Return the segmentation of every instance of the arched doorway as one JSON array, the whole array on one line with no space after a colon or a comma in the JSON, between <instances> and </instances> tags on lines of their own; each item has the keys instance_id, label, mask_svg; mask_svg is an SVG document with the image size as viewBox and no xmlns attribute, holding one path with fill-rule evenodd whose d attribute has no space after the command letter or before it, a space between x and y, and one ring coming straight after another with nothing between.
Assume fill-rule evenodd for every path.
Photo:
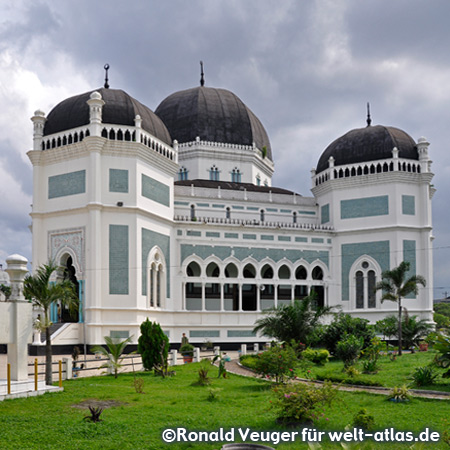
<instances>
[{"instance_id":1,"label":"arched doorway","mask_svg":"<svg viewBox=\"0 0 450 450\"><path fill-rule=\"evenodd\" d=\"M77 279L75 266L74 268L72 257L69 255L66 260L66 263L63 265L64 269L64 279L68 279L74 284L77 297L80 301L80 284ZM68 307L63 305L61 308L60 321L64 323L65 322L79 322L79 311L69 311Z\"/></svg>"}]
</instances>

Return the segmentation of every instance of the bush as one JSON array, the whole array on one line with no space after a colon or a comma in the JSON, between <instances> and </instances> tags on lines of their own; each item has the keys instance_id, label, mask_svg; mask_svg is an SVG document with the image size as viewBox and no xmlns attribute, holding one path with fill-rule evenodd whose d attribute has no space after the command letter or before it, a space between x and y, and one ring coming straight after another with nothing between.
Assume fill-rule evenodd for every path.
<instances>
[{"instance_id":1,"label":"bush","mask_svg":"<svg viewBox=\"0 0 450 450\"><path fill-rule=\"evenodd\" d=\"M364 342L362 337L357 337L353 335L345 335L343 339L338 342L336 348L336 356L344 362L344 368L346 369L351 366L355 364L360 354L363 347Z\"/></svg>"},{"instance_id":2,"label":"bush","mask_svg":"<svg viewBox=\"0 0 450 450\"><path fill-rule=\"evenodd\" d=\"M275 399L272 404L274 408L278 410L278 419L283 422L303 422L317 419L321 413L321 409L326 405L330 405L335 398L338 390L332 386L330 382L325 382L323 386L319 387L309 384L292 384L284 386L280 386L273 389L275 395Z\"/></svg>"},{"instance_id":3,"label":"bush","mask_svg":"<svg viewBox=\"0 0 450 450\"><path fill-rule=\"evenodd\" d=\"M411 376L411 378L416 386L422 386L433 385L434 381L438 375L431 366L427 366L423 367L417 367Z\"/></svg>"},{"instance_id":4,"label":"bush","mask_svg":"<svg viewBox=\"0 0 450 450\"><path fill-rule=\"evenodd\" d=\"M146 370L154 370L156 374L162 375L164 378L168 373L168 365L167 361L169 345L169 340L167 336L163 331L157 322L150 322L148 318L141 324L140 328L141 334L138 340L138 353L140 353L142 358L142 364Z\"/></svg>"},{"instance_id":5,"label":"bush","mask_svg":"<svg viewBox=\"0 0 450 450\"><path fill-rule=\"evenodd\" d=\"M255 355L241 355L239 359L240 362L243 366L253 370L256 370L256 366L258 357Z\"/></svg>"},{"instance_id":6,"label":"bush","mask_svg":"<svg viewBox=\"0 0 450 450\"><path fill-rule=\"evenodd\" d=\"M196 384L201 386L205 386L210 384L211 383L211 379L208 375L210 369L212 365L210 360L208 359L203 359L200 364L200 368L198 371L198 379Z\"/></svg>"},{"instance_id":7,"label":"bush","mask_svg":"<svg viewBox=\"0 0 450 450\"><path fill-rule=\"evenodd\" d=\"M353 418L353 426L357 428L360 428L366 431L374 430L375 426L375 421L374 416L370 415L365 408L363 408L359 410L359 411Z\"/></svg>"},{"instance_id":8,"label":"bush","mask_svg":"<svg viewBox=\"0 0 450 450\"><path fill-rule=\"evenodd\" d=\"M314 364L323 366L324 365L328 362L329 356L330 355L328 351L324 349L320 350L310 349L312 348L306 348L301 354L302 357L314 363Z\"/></svg>"},{"instance_id":9,"label":"bush","mask_svg":"<svg viewBox=\"0 0 450 450\"><path fill-rule=\"evenodd\" d=\"M411 395L409 389L404 385L401 387L397 387L397 386L392 389L387 399L392 401L399 402L406 402L410 400L411 399Z\"/></svg>"},{"instance_id":10,"label":"bush","mask_svg":"<svg viewBox=\"0 0 450 450\"><path fill-rule=\"evenodd\" d=\"M369 326L369 322L368 320L350 316L349 314L343 313L339 313L334 318L331 324L326 329L323 335L323 344L330 353L334 355L336 352L337 343L343 339L347 335L354 335L355 337L363 339L363 348L365 348L369 345L371 340L374 336L374 330Z\"/></svg>"},{"instance_id":11,"label":"bush","mask_svg":"<svg viewBox=\"0 0 450 450\"><path fill-rule=\"evenodd\" d=\"M442 376L445 378L450 378L450 337L445 336L441 335L438 335L434 347L440 354L435 357L435 362L438 366L443 368L448 369Z\"/></svg>"},{"instance_id":12,"label":"bush","mask_svg":"<svg viewBox=\"0 0 450 450\"><path fill-rule=\"evenodd\" d=\"M428 323L425 319L420 319L416 316L409 316L406 312L402 319L402 333L403 347L407 349L413 346L418 346L420 341L432 331L432 325Z\"/></svg>"},{"instance_id":13,"label":"bush","mask_svg":"<svg viewBox=\"0 0 450 450\"><path fill-rule=\"evenodd\" d=\"M382 351L384 347L384 343L377 337L373 337L371 341L370 345L363 350L362 354L364 358L363 363L363 369L365 373L375 373L378 369L378 360Z\"/></svg>"},{"instance_id":14,"label":"bush","mask_svg":"<svg viewBox=\"0 0 450 450\"><path fill-rule=\"evenodd\" d=\"M276 383L281 383L285 381L286 377L294 375L293 369L297 362L295 351L289 346L285 348L279 346L275 346L270 348L270 349L258 354L255 370L262 375L267 377L274 378Z\"/></svg>"}]
</instances>

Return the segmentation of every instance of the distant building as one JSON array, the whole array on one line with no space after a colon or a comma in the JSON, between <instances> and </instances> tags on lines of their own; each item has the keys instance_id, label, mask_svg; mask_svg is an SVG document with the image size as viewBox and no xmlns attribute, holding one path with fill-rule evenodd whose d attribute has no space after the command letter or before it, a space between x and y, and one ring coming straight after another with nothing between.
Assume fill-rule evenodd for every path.
<instances>
[{"instance_id":1,"label":"distant building","mask_svg":"<svg viewBox=\"0 0 450 450\"><path fill-rule=\"evenodd\" d=\"M382 272L406 260L411 263L411 273L423 275L429 284L405 303L410 313L432 319L432 234L431 201L434 192L427 140L421 137L417 143L401 129L378 125L352 130L330 144L318 158L317 168L311 172L297 159L298 177L311 176L312 196L305 196L271 185L274 168L271 143L261 122L237 96L227 90L201 86L174 93L161 102L154 112L121 90L102 88L61 101L47 116L39 110L34 114L34 149L28 153L34 169L34 194L32 211L33 269L52 258L64 266L79 290L80 308L78 317L73 319L63 310L63 321L76 320L58 331L54 344L101 344L105 335L123 337L139 335L139 326L147 317L160 323L172 342L179 342L184 331L192 342L212 341L218 343L257 342L266 339L252 335L253 326L264 310L300 299L314 290L320 304L340 306L344 311L374 322L397 310L395 303L380 303L381 293L373 289ZM51 317L56 322L56 304Z\"/></svg>"}]
</instances>

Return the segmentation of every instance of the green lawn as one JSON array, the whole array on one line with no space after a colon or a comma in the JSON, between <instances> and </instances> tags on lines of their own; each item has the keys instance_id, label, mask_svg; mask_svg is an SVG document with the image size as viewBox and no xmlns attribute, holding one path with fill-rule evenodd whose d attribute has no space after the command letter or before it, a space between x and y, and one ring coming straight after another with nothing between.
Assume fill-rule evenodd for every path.
<instances>
[{"instance_id":1,"label":"green lawn","mask_svg":"<svg viewBox=\"0 0 450 450\"><path fill-rule=\"evenodd\" d=\"M394 361L392 361L386 356L381 357L379 361L379 371L375 374L366 374L362 373L352 379L346 376L343 372L343 362L331 359L324 367L316 366L309 367L313 377L321 380L328 379L335 381L340 381L344 380L349 383L358 384L373 385L389 387L408 385L413 382L410 378L416 367L426 366L431 363L437 353L431 350L427 352L405 353ZM419 387L411 385L411 388L430 390L436 390L450 392L450 379L442 378L441 374L446 370L437 368L436 371L439 375L432 385ZM362 372L363 370L361 362L357 364L358 371Z\"/></svg>"},{"instance_id":2,"label":"green lawn","mask_svg":"<svg viewBox=\"0 0 450 450\"><path fill-rule=\"evenodd\" d=\"M190 430L213 431L222 428L240 427L255 430L286 430L276 424L276 412L270 409L271 386L268 382L231 375L229 379L213 379L211 387L221 389L218 401L208 401L209 388L192 385L197 378L198 363L176 367L177 376L164 380L147 373L139 374L144 380L144 394L136 394L132 374L121 374L118 379L108 376L72 380L64 383L65 392L25 399L9 400L0 403L0 449L151 449L221 449L221 443L200 444L196 443L166 444L161 439L161 433L166 428L184 427ZM340 392L337 402L325 411L326 416L314 425L319 430L342 430L351 423L353 415L363 406L375 417L377 428L394 427L399 430L419 432L428 427L436 431L443 431L443 418L450 417L450 402L444 401L415 399L407 404L396 404L386 401L385 397L361 393L350 393ZM107 409L102 413L103 423L90 423L82 420L89 411L73 407L88 399L113 400L122 404ZM272 445L278 449L304 449L308 446L297 439L295 443ZM368 448L383 449L410 448L397 444L373 444ZM443 449L447 447L442 443L435 443L422 448ZM321 446L325 449L342 448L336 444L325 443ZM216 376L218 368L212 368L211 375Z\"/></svg>"}]
</instances>

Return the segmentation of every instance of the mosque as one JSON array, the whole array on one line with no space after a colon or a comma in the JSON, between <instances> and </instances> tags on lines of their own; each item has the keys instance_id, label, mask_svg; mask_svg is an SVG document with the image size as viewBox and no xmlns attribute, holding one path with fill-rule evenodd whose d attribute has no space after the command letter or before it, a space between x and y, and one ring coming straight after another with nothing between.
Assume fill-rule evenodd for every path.
<instances>
[{"instance_id":1,"label":"mosque","mask_svg":"<svg viewBox=\"0 0 450 450\"><path fill-rule=\"evenodd\" d=\"M200 85L168 96L153 111L123 91L106 86L66 99L46 114L38 109L33 117L33 149L27 153L33 166L32 259L35 268L51 259L65 267L77 288L80 304L77 318L54 305L51 320L63 322L52 338L53 345L102 344L104 336L138 339L140 324L147 318L160 323L172 343L179 343L184 332L193 343L211 342L229 346L239 343L265 342L267 338L253 335L254 322L269 308L293 302L315 291L318 304L337 306L343 311L374 322L396 311L396 303L380 301L381 293L373 290L383 271L395 267L403 260L410 261L410 273L423 275L429 284L404 303L410 313L432 321L432 232L431 201L434 191L427 139L420 137L416 143L406 132L390 126L372 125L368 114L367 126L349 131L330 144L317 159L317 167L311 171L312 197L272 185L274 152L263 124L244 102L229 90L205 86L203 72Z\"/></svg>"}]
</instances>

